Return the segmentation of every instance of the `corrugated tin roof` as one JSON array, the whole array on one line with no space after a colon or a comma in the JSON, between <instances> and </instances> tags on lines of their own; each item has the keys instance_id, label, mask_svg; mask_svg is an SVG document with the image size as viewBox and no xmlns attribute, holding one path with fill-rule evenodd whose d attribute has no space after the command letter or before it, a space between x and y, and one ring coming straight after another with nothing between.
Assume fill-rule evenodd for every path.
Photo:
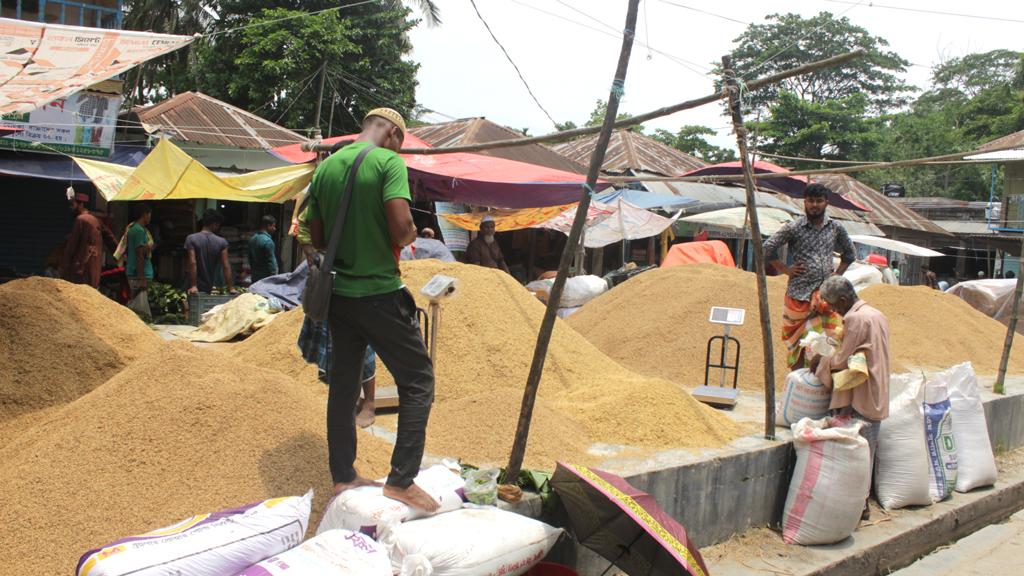
<instances>
[{"instance_id":1,"label":"corrugated tin roof","mask_svg":"<svg viewBox=\"0 0 1024 576\"><path fill-rule=\"evenodd\" d=\"M666 176L677 176L706 165L702 160L663 144L651 138L626 130L615 130L609 143L602 168L603 173L617 174L646 172ZM595 134L552 146L555 151L575 161L585 165L589 162L596 146L599 135Z\"/></svg>"},{"instance_id":2,"label":"corrugated tin roof","mask_svg":"<svg viewBox=\"0 0 1024 576\"><path fill-rule=\"evenodd\" d=\"M447 147L482 143L526 137L519 132L497 124L482 117L455 120L450 122L415 127L410 129L411 133L435 147ZM586 166L573 161L539 144L507 148L496 148L480 152L480 154L537 165L579 174L586 174Z\"/></svg>"},{"instance_id":3,"label":"corrugated tin roof","mask_svg":"<svg viewBox=\"0 0 1024 576\"><path fill-rule=\"evenodd\" d=\"M987 222L952 220L936 220L935 223L952 234L986 234L993 233Z\"/></svg>"},{"instance_id":4,"label":"corrugated tin roof","mask_svg":"<svg viewBox=\"0 0 1024 576\"><path fill-rule=\"evenodd\" d=\"M135 108L131 111L139 118L147 132L161 132L172 139L210 145L221 145L249 149L268 149L284 145L305 142L306 138L296 133L229 104L198 92L186 92L155 105Z\"/></svg>"},{"instance_id":5,"label":"corrugated tin roof","mask_svg":"<svg viewBox=\"0 0 1024 576\"><path fill-rule=\"evenodd\" d=\"M1024 130L996 139L990 142L986 143L979 147L980 150L985 151L1003 148L1024 148Z\"/></svg>"},{"instance_id":6,"label":"corrugated tin roof","mask_svg":"<svg viewBox=\"0 0 1024 576\"><path fill-rule=\"evenodd\" d=\"M917 210L941 208L966 208L970 207L970 202L964 200L942 197L904 197L900 198L892 198L893 201L903 205L912 210Z\"/></svg>"},{"instance_id":7,"label":"corrugated tin roof","mask_svg":"<svg viewBox=\"0 0 1024 576\"><path fill-rule=\"evenodd\" d=\"M878 226L888 226L943 235L948 235L948 232L921 215L911 210L902 204L894 201L881 193L845 174L825 174L814 176L815 180L827 186L836 192L861 204L871 210L863 215L866 220Z\"/></svg>"}]
</instances>

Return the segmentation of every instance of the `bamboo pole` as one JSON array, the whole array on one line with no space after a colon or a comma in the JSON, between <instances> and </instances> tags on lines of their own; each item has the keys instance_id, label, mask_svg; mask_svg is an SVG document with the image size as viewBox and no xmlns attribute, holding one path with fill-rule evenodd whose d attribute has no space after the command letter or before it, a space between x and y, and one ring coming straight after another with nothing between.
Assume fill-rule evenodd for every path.
<instances>
[{"instance_id":1,"label":"bamboo pole","mask_svg":"<svg viewBox=\"0 0 1024 576\"><path fill-rule=\"evenodd\" d=\"M947 154L936 156L888 162L876 162L833 168L800 170L796 171L761 173L756 174L755 180L762 180L797 176L848 173L887 168L906 167L944 163L949 160L958 160L968 156L986 153L998 152L1017 149L1012 146L986 150L974 150ZM744 180L744 175L726 174L728 175L714 175L666 177L660 176L604 176L602 180L614 183L637 182L740 182ZM996 161L988 160L984 163L991 163Z\"/></svg>"},{"instance_id":2,"label":"bamboo pole","mask_svg":"<svg viewBox=\"0 0 1024 576\"><path fill-rule=\"evenodd\" d=\"M1018 272L1018 275L1014 291L1010 322L1008 326L997 377L993 390L996 394L1005 394L1005 378L1011 349L1018 321L1019 307L1022 294L1024 291L1024 274ZM1021 264L1020 272L1024 272L1024 238L1022 238L1021 254L1019 260Z\"/></svg>"},{"instance_id":3,"label":"bamboo pole","mask_svg":"<svg viewBox=\"0 0 1024 576\"><path fill-rule=\"evenodd\" d=\"M490 149L515 147L566 140L597 133L604 129L603 125L584 127L528 138L502 140L462 146L439 148L406 148L400 151L404 154L442 154L460 152L477 152ZM862 48L854 51L811 63L747 82L746 89L750 91L778 83L789 78L840 65L866 54ZM641 124L647 121L708 104L727 97L724 89L717 92L695 99L660 108L625 119L614 121L613 127L617 129ZM314 142L306 142L300 147L305 151L328 151L331 146Z\"/></svg>"},{"instance_id":4,"label":"bamboo pole","mask_svg":"<svg viewBox=\"0 0 1024 576\"><path fill-rule=\"evenodd\" d=\"M533 410L559 303L571 263L579 246L590 203L590 192L596 184L612 131L624 85L633 43L638 10L639 0L629 0L622 45L605 116L595 150L591 159L587 177L587 184L582 193L568 238L562 253L558 272L550 293L538 336L530 371L524 392L520 415L512 449L504 478L504 483L515 483L521 469L526 450Z\"/></svg>"},{"instance_id":5,"label":"bamboo pole","mask_svg":"<svg viewBox=\"0 0 1024 576\"><path fill-rule=\"evenodd\" d=\"M722 65L732 121L742 164L747 203L747 217L750 223L754 264L757 280L760 320L764 360L765 402L765 438L771 440L775 438L775 396L774 357L770 314L768 298L763 247L761 240L759 220L756 201L754 175L747 149L746 132L743 123L739 90L735 74L731 67L731 58L727 55L722 57Z\"/></svg>"}]
</instances>

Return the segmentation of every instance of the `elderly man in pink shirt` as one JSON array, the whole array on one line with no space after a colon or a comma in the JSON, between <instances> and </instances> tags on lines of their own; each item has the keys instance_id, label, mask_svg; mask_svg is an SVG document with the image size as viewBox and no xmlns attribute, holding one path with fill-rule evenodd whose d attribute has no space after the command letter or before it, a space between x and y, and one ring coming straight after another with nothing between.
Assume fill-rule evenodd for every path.
<instances>
[{"instance_id":1,"label":"elderly man in pink shirt","mask_svg":"<svg viewBox=\"0 0 1024 576\"><path fill-rule=\"evenodd\" d=\"M860 433L868 441L873 465L877 449L880 424L889 415L889 386L890 366L888 321L882 313L859 298L849 280L839 275L833 275L824 281L820 289L820 297L833 310L843 317L843 332L841 345L834 355L828 358L814 357L811 362L811 368L822 383L833 389L830 408L837 415L848 416L864 423ZM863 354L868 375L864 382L850 389L838 390L833 388L833 374L851 368L850 358L859 353ZM868 509L865 505L864 520L868 518Z\"/></svg>"}]
</instances>

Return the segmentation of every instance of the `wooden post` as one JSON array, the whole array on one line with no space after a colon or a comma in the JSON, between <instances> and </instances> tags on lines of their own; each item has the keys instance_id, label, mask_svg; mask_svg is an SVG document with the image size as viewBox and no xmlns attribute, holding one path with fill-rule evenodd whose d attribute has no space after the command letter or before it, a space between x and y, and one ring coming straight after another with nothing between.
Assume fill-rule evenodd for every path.
<instances>
[{"instance_id":1,"label":"wooden post","mask_svg":"<svg viewBox=\"0 0 1024 576\"><path fill-rule=\"evenodd\" d=\"M753 249L755 273L756 273L763 349L765 392L765 438L770 440L775 438L775 387L773 341L765 271L764 253L761 238L757 208L753 170L749 159L746 142L746 132L743 123L739 90L734 72L731 67L731 60L729 56L722 56L722 66L728 95L729 107L736 136L739 154L742 162L747 202L747 214L751 227L751 245Z\"/></svg>"},{"instance_id":2,"label":"wooden post","mask_svg":"<svg viewBox=\"0 0 1024 576\"><path fill-rule=\"evenodd\" d=\"M625 81L635 33L639 0L629 0L621 49L605 116L587 174L587 184L582 193L568 238L562 253L559 267L555 281L551 289L546 309L539 332L529 375L524 392L520 415L509 462L503 479L504 483L515 483L521 469L526 450L533 410L560 299L564 288L569 267L582 240L582 234L590 204L590 192L596 185L610 139Z\"/></svg>"},{"instance_id":3,"label":"wooden post","mask_svg":"<svg viewBox=\"0 0 1024 576\"><path fill-rule=\"evenodd\" d=\"M1021 263L1020 271L1017 275L1017 279L1013 299L1010 322L1008 326L997 377L993 390L996 394L1005 394L1005 378L1013 340L1017 326L1020 302L1022 294L1024 291L1024 236L1022 236L1021 254L1018 261Z\"/></svg>"}]
</instances>

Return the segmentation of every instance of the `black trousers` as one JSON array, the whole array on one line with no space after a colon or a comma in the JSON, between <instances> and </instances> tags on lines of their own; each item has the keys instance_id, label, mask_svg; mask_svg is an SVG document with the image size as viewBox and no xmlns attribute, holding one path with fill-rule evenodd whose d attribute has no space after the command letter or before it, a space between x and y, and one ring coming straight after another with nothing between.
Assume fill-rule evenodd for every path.
<instances>
[{"instance_id":1,"label":"black trousers","mask_svg":"<svg viewBox=\"0 0 1024 576\"><path fill-rule=\"evenodd\" d=\"M418 473L424 451L425 433L434 394L433 366L424 344L412 295L405 288L386 294L360 298L333 295L328 318L332 342L332 368L327 411L327 435L331 475L335 483L351 482L356 476L354 465L357 447L355 420L355 408L360 392L363 361L367 344L371 345L395 379L400 400L397 437L387 484L402 488L409 486Z\"/></svg>"}]
</instances>

